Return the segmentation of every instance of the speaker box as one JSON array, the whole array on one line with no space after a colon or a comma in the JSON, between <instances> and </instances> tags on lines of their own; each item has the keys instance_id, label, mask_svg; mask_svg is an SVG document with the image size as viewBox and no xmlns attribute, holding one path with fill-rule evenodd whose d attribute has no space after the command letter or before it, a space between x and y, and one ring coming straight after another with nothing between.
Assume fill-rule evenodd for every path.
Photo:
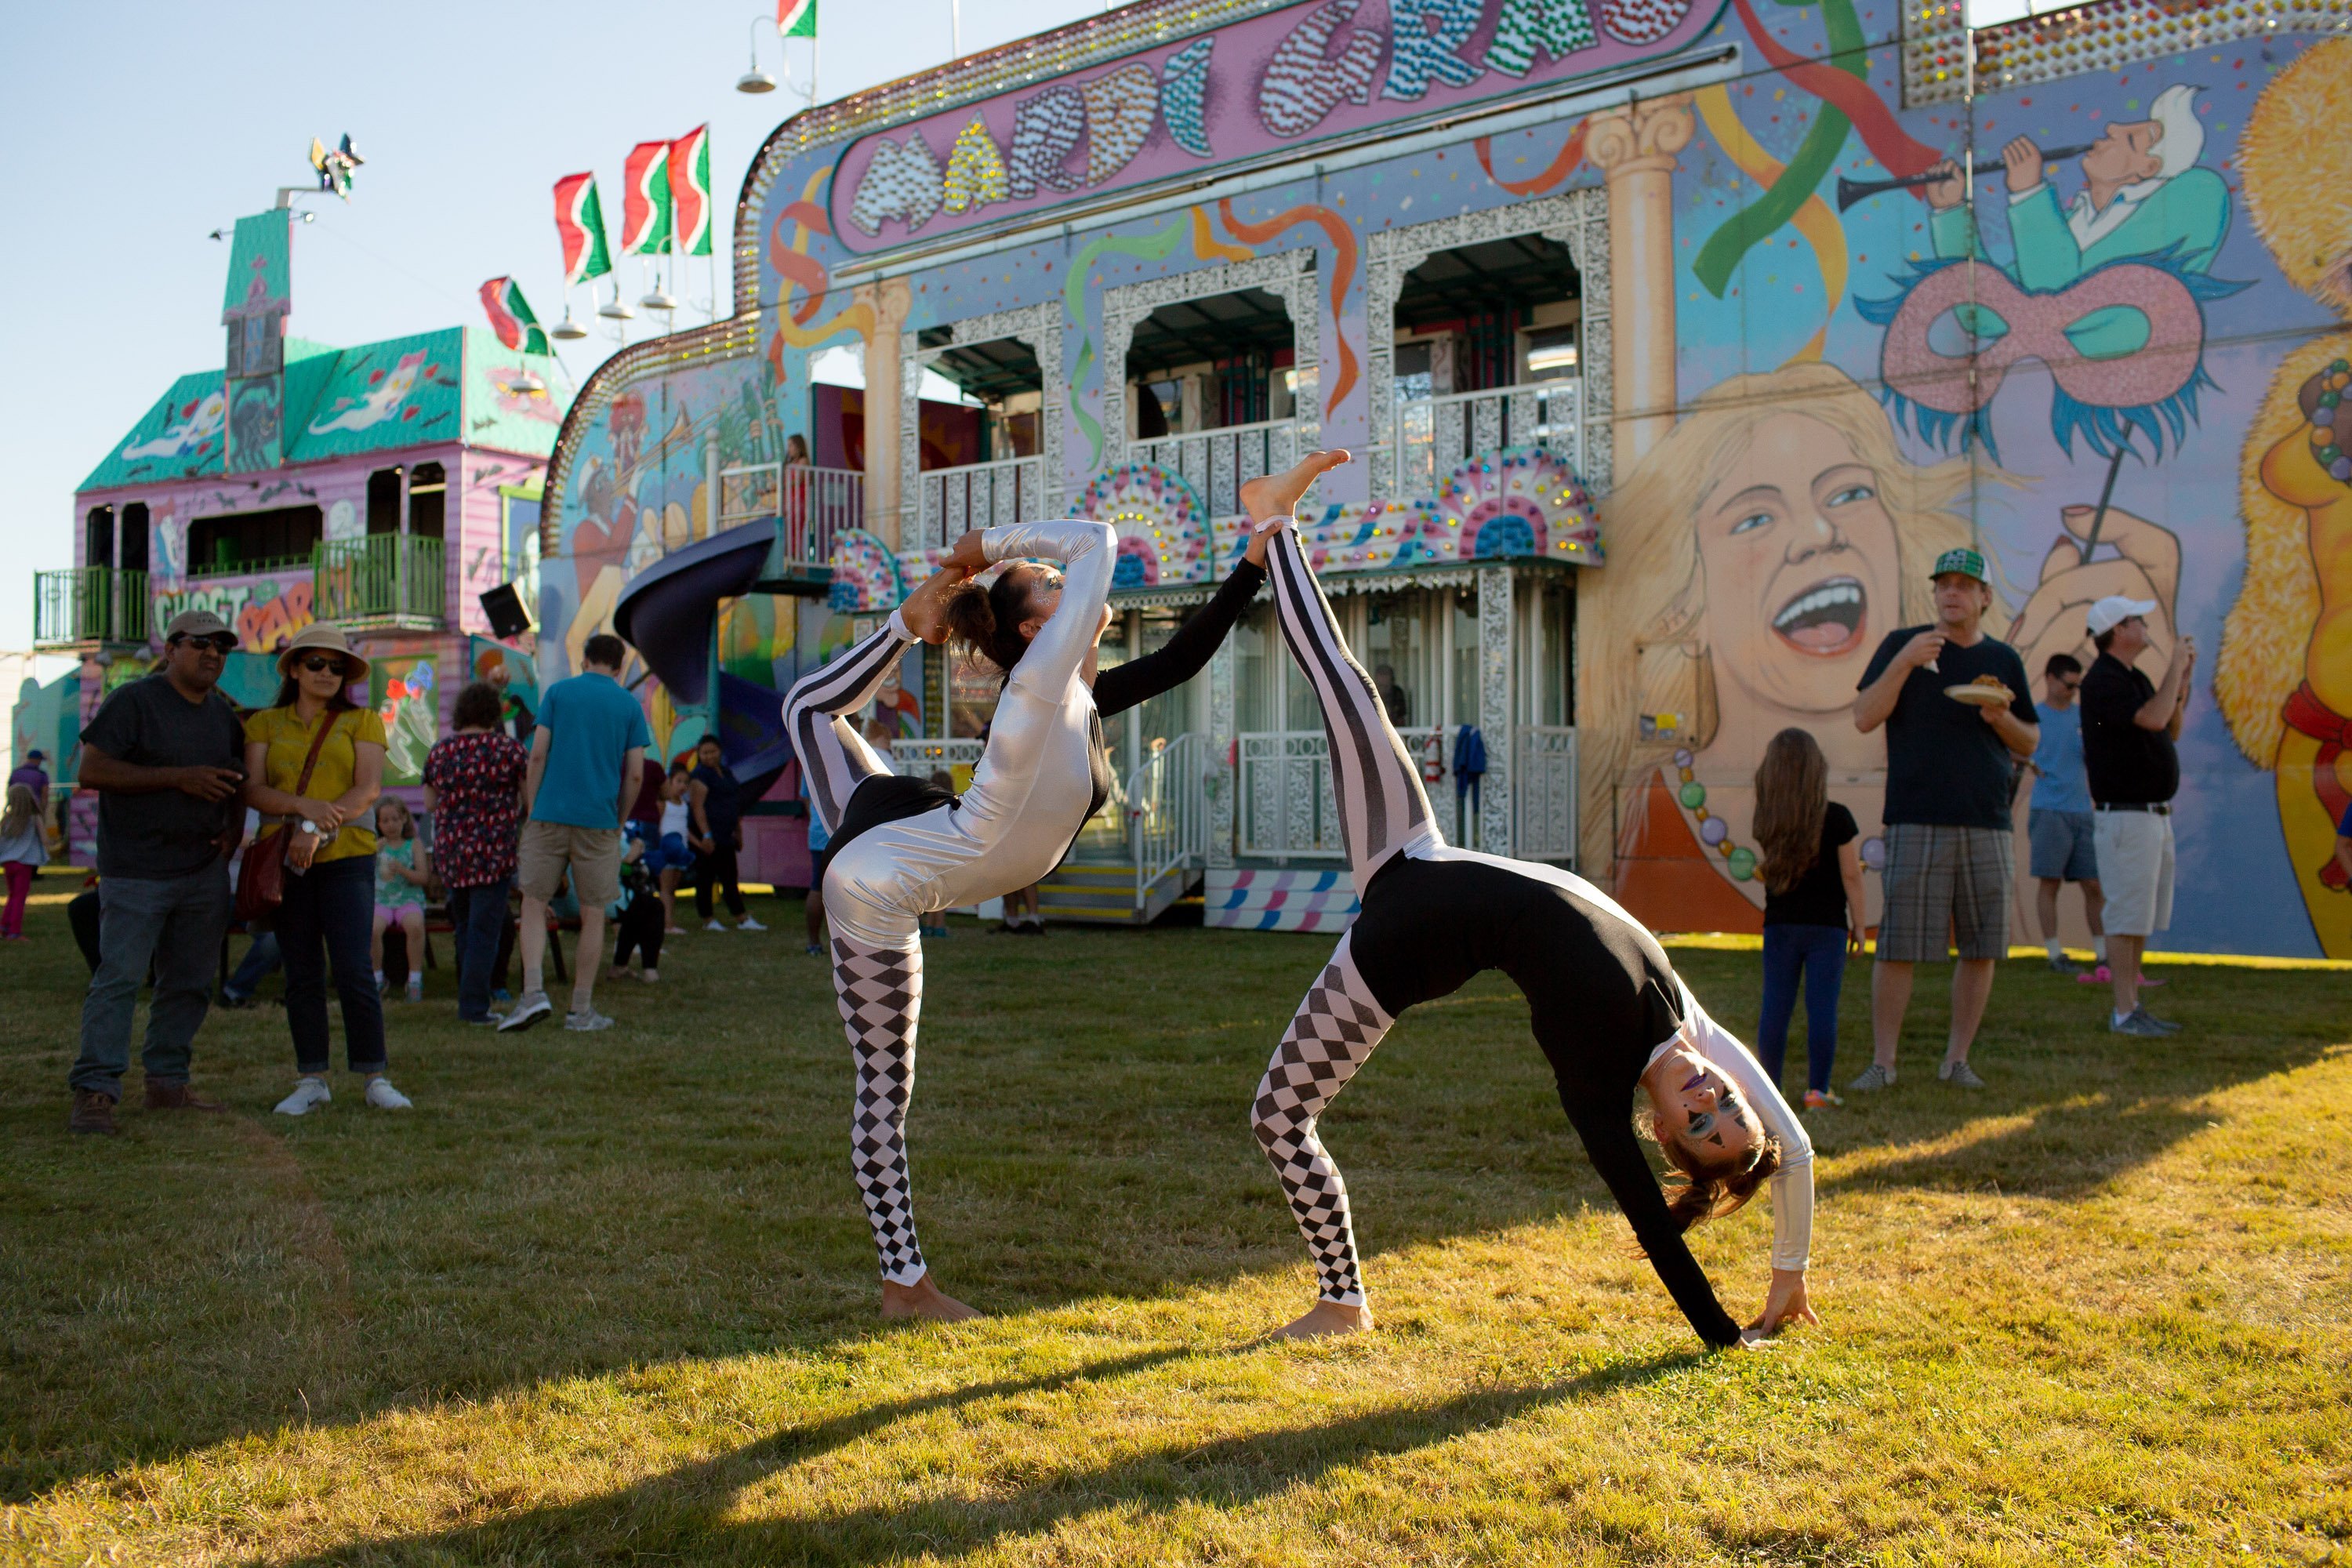
<instances>
[{"instance_id":1,"label":"speaker box","mask_svg":"<svg viewBox=\"0 0 2352 1568\"><path fill-rule=\"evenodd\" d=\"M532 630L534 622L514 584L508 582L479 595L479 602L488 620L494 635L501 639L520 637Z\"/></svg>"}]
</instances>

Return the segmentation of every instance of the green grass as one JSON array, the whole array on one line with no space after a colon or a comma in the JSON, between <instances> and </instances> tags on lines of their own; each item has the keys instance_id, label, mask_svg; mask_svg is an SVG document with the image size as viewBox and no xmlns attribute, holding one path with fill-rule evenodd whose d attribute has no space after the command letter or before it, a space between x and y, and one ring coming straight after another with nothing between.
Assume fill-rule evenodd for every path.
<instances>
[{"instance_id":1,"label":"green grass","mask_svg":"<svg viewBox=\"0 0 2352 1568\"><path fill-rule=\"evenodd\" d=\"M1325 1122L1354 1194L1380 1333L1310 1348L1254 1342L1312 1298L1307 1258L1244 1121L1251 1089L1328 940L1186 930L995 939L967 921L932 949L912 1142L922 1238L942 1284L993 1315L958 1330L878 1324L871 1247L846 1166L849 1071L826 974L799 950L796 904L761 904L771 933L678 938L662 987L601 990L624 1026L600 1037L461 1031L440 970L422 1007L391 1005L394 1069L415 1112L372 1113L344 1079L332 1107L296 1124L268 1113L291 1079L282 1013L215 1014L199 1040L197 1083L234 1107L222 1118L144 1114L131 1096L120 1140L70 1140L62 1130L82 970L54 906L0 966L0 1561L212 1563L1951 1563L2315 1562L2352 1559L2351 1180L2340 1151L2352 1110L2352 974L2182 970L2158 999L2189 1032L2153 1045L2106 1035L2098 995L2022 963L2004 965L1977 1058L1993 1087L1965 1097L1932 1081L1944 996L1925 974L1896 1090L1814 1120L1822 1191L1812 1284L1824 1323L1750 1357L1706 1356L1640 1261L1559 1114L1517 996L1494 976L1407 1017ZM1759 1301L1769 1218L1761 1203L1696 1239L1735 1313ZM1685 950L1676 959L1720 1017L1753 1027L1755 958ZM1849 980L1842 1079L1866 1057L1860 973Z\"/></svg>"}]
</instances>

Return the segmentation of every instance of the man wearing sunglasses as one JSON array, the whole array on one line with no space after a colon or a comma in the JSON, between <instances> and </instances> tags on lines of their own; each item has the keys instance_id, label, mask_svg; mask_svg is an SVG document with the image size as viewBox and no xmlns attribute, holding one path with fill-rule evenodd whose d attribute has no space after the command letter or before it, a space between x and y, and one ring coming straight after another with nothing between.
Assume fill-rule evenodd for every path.
<instances>
[{"instance_id":1,"label":"man wearing sunglasses","mask_svg":"<svg viewBox=\"0 0 2352 1568\"><path fill-rule=\"evenodd\" d=\"M99 792L98 868L101 884L100 961L82 1006L80 1053L70 1073L72 1131L112 1135L139 990L152 974L153 990L142 1053L145 1106L151 1110L219 1110L219 1105L188 1087L192 1042L204 1018L231 903L227 862L241 835L243 727L216 687L237 638L216 615L189 610L169 623L160 668L113 691L84 730L78 786Z\"/></svg>"}]
</instances>

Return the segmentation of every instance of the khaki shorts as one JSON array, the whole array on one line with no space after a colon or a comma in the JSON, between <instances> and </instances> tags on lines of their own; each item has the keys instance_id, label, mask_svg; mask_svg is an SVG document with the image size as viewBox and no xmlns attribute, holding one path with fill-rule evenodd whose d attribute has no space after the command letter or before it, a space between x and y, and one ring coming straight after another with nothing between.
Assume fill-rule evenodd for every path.
<instances>
[{"instance_id":1,"label":"khaki shorts","mask_svg":"<svg viewBox=\"0 0 2352 1568\"><path fill-rule=\"evenodd\" d=\"M2111 934L2147 937L2168 929L2172 911L2175 871L2175 839L2170 815L2104 810L2095 813L2096 847L2107 904L2102 925Z\"/></svg>"},{"instance_id":2,"label":"khaki shorts","mask_svg":"<svg viewBox=\"0 0 2352 1568\"><path fill-rule=\"evenodd\" d=\"M524 896L550 902L561 892L566 864L572 868L575 894L583 907L602 907L618 899L622 836L621 828L596 828L533 820L525 823L519 842L517 885Z\"/></svg>"}]
</instances>

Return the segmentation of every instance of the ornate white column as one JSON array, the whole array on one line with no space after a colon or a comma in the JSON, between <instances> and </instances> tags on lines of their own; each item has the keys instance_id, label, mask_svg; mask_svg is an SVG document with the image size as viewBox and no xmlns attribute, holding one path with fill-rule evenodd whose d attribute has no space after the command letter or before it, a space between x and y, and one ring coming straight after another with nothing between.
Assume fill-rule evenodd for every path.
<instances>
[{"instance_id":1,"label":"ornate white column","mask_svg":"<svg viewBox=\"0 0 2352 1568\"><path fill-rule=\"evenodd\" d=\"M1589 121L1588 154L1605 174L1610 224L1610 279L1615 331L1613 385L1618 458L1634 461L1672 426L1675 404L1675 328L1672 175L1678 166L1675 155L1695 133L1692 103L1688 95L1675 94L1600 111Z\"/></svg>"},{"instance_id":2,"label":"ornate white column","mask_svg":"<svg viewBox=\"0 0 2352 1568\"><path fill-rule=\"evenodd\" d=\"M1237 656L1233 637L1229 635L1218 645L1209 663L1209 734L1213 768L1210 787L1210 829L1206 862L1210 868L1229 868L1235 863L1233 847L1237 771L1233 760L1237 727Z\"/></svg>"},{"instance_id":3,"label":"ornate white column","mask_svg":"<svg viewBox=\"0 0 2352 1568\"><path fill-rule=\"evenodd\" d=\"M1511 664L1514 647L1514 585L1508 566L1482 566L1477 576L1479 641L1479 685L1478 724L1486 747L1487 768L1481 785L1478 847L1485 852L1506 857L1512 853L1514 732L1511 695Z\"/></svg>"},{"instance_id":4,"label":"ornate white column","mask_svg":"<svg viewBox=\"0 0 2352 1568\"><path fill-rule=\"evenodd\" d=\"M911 290L903 278L858 286L853 297L870 307L876 325L864 344L865 389L863 396L866 460L865 527L894 549L898 548L901 487L901 333L911 305Z\"/></svg>"}]
</instances>

